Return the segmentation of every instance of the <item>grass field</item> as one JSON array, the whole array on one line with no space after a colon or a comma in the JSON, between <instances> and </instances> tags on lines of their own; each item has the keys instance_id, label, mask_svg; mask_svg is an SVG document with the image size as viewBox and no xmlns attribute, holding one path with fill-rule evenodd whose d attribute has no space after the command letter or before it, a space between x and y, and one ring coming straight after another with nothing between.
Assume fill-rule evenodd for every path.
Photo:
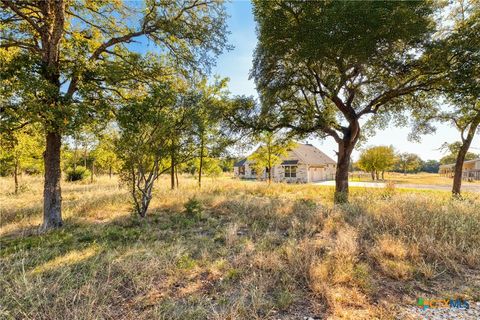
<instances>
[{"instance_id":1,"label":"grass field","mask_svg":"<svg viewBox=\"0 0 480 320\"><path fill-rule=\"evenodd\" d=\"M227 178L206 180L200 191L192 178L181 178L179 190L169 191L166 177L158 182L148 217L144 222L131 215L128 194L115 179L100 177L94 184L62 183L65 228L39 235L36 228L41 223L42 187L40 179L23 177L21 194L13 196L11 179L0 178L0 208L1 212L0 247L0 318L13 319L300 319L310 316L351 319L394 319L404 306L413 306L418 296L434 298L455 296L480 301L480 199L478 194L467 194L464 200L451 200L449 192L397 190L393 187L382 189L352 189L350 205L335 206L331 203L334 190L330 187L242 182Z\"/></svg>"},{"instance_id":2,"label":"grass field","mask_svg":"<svg viewBox=\"0 0 480 320\"><path fill-rule=\"evenodd\" d=\"M385 181L392 182L396 184L408 184L431 185L446 185L451 186L453 182L452 178L445 177L438 174L432 173L425 173L423 172L415 174L406 174L391 172L387 172L385 175ZM371 175L367 173L352 173L350 179L352 181L372 182ZM480 181L475 181L471 182L467 181L462 181L462 185L480 185Z\"/></svg>"}]
</instances>

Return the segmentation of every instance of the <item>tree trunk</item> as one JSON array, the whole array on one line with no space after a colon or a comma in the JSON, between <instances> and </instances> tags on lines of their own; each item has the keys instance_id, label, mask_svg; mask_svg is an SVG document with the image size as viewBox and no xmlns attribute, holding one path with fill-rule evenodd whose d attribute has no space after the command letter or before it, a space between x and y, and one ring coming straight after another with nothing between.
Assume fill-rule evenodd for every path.
<instances>
[{"instance_id":1,"label":"tree trunk","mask_svg":"<svg viewBox=\"0 0 480 320\"><path fill-rule=\"evenodd\" d=\"M456 197L460 196L461 192L462 177L463 171L463 166L465 159L466 155L480 123L480 112L475 119L474 119L470 125L467 136L468 137L464 138L462 133L462 145L457 155L455 166L453 182L452 191L452 195Z\"/></svg>"},{"instance_id":2,"label":"tree trunk","mask_svg":"<svg viewBox=\"0 0 480 320\"><path fill-rule=\"evenodd\" d=\"M337 167L335 177L335 188L334 203L344 203L348 202L349 187L348 184L349 169L351 157L352 152L354 147L354 143L348 143L342 142L339 146Z\"/></svg>"},{"instance_id":3,"label":"tree trunk","mask_svg":"<svg viewBox=\"0 0 480 320\"><path fill-rule=\"evenodd\" d=\"M271 173L271 168L272 170L271 165L268 169L268 181L270 185L271 183L272 178Z\"/></svg>"},{"instance_id":4,"label":"tree trunk","mask_svg":"<svg viewBox=\"0 0 480 320\"><path fill-rule=\"evenodd\" d=\"M171 166L170 171L171 185L171 189L174 190L175 188L175 158L173 149L172 148L171 155Z\"/></svg>"},{"instance_id":5,"label":"tree trunk","mask_svg":"<svg viewBox=\"0 0 480 320\"><path fill-rule=\"evenodd\" d=\"M349 188L348 183L351 155L360 135L360 126L357 119L350 122L348 129L344 131L344 135L342 139L336 139L338 144L338 158L335 179L335 186L334 203L339 204L348 202Z\"/></svg>"},{"instance_id":6,"label":"tree trunk","mask_svg":"<svg viewBox=\"0 0 480 320\"><path fill-rule=\"evenodd\" d=\"M87 150L85 147L84 152L84 167L86 170L87 166Z\"/></svg>"},{"instance_id":7,"label":"tree trunk","mask_svg":"<svg viewBox=\"0 0 480 320\"><path fill-rule=\"evenodd\" d=\"M42 229L46 230L52 228L56 228L62 226L61 207L61 191L60 182L61 176L60 161L61 139L60 133L56 132L48 132L46 136L46 149L44 155L45 176L44 189L44 217Z\"/></svg>"},{"instance_id":8,"label":"tree trunk","mask_svg":"<svg viewBox=\"0 0 480 320\"><path fill-rule=\"evenodd\" d=\"M112 176L112 166L109 166L109 177L111 180Z\"/></svg>"},{"instance_id":9,"label":"tree trunk","mask_svg":"<svg viewBox=\"0 0 480 320\"><path fill-rule=\"evenodd\" d=\"M175 172L176 184L177 190L179 186L178 171L178 166L175 166Z\"/></svg>"},{"instance_id":10,"label":"tree trunk","mask_svg":"<svg viewBox=\"0 0 480 320\"><path fill-rule=\"evenodd\" d=\"M74 153L73 162L73 168L75 172L76 170L77 162L77 158L78 148L76 144L75 145Z\"/></svg>"},{"instance_id":11,"label":"tree trunk","mask_svg":"<svg viewBox=\"0 0 480 320\"><path fill-rule=\"evenodd\" d=\"M375 173L372 169L371 173L372 181L375 181Z\"/></svg>"},{"instance_id":12,"label":"tree trunk","mask_svg":"<svg viewBox=\"0 0 480 320\"><path fill-rule=\"evenodd\" d=\"M15 190L15 194L18 194L19 185L18 180L18 175L19 161L17 160L15 160L14 171L14 176Z\"/></svg>"},{"instance_id":13,"label":"tree trunk","mask_svg":"<svg viewBox=\"0 0 480 320\"><path fill-rule=\"evenodd\" d=\"M139 213L142 218L145 218L152 196L152 192L153 182L152 185L146 186L146 188L145 193L142 193L142 200L141 209L140 213Z\"/></svg>"},{"instance_id":14,"label":"tree trunk","mask_svg":"<svg viewBox=\"0 0 480 320\"><path fill-rule=\"evenodd\" d=\"M199 188L201 188L202 170L203 165L204 147L204 143L203 134L201 138L200 155L199 172L198 182Z\"/></svg>"},{"instance_id":15,"label":"tree trunk","mask_svg":"<svg viewBox=\"0 0 480 320\"><path fill-rule=\"evenodd\" d=\"M385 180L384 175L385 171L382 171L381 176L382 174L382 180Z\"/></svg>"},{"instance_id":16,"label":"tree trunk","mask_svg":"<svg viewBox=\"0 0 480 320\"><path fill-rule=\"evenodd\" d=\"M96 162L92 161L91 173L91 177L90 182L93 183L94 181L95 164L95 163Z\"/></svg>"},{"instance_id":17,"label":"tree trunk","mask_svg":"<svg viewBox=\"0 0 480 320\"><path fill-rule=\"evenodd\" d=\"M375 171L376 179L377 181L380 180L379 177L379 172L377 171Z\"/></svg>"}]
</instances>

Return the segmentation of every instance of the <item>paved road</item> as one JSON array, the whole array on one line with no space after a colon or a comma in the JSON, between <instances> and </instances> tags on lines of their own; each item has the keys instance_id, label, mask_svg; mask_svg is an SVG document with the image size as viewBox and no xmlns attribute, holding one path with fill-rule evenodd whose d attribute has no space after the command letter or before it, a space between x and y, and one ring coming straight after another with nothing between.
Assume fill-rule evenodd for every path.
<instances>
[{"instance_id":1,"label":"paved road","mask_svg":"<svg viewBox=\"0 0 480 320\"><path fill-rule=\"evenodd\" d=\"M395 188L417 189L422 190L440 190L451 191L452 185L439 185L417 184L395 184ZM386 183L374 182L366 182L350 181L349 186L357 187L374 188L384 188L386 185ZM480 185L462 185L462 191L476 192L480 192ZM322 182L313 183L316 185L334 186L336 181L324 181Z\"/></svg>"}]
</instances>

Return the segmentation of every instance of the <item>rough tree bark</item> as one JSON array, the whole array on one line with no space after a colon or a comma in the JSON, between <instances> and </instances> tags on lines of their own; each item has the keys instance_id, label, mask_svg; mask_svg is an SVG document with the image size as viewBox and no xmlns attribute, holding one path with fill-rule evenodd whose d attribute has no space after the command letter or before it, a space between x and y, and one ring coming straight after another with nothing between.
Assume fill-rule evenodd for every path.
<instances>
[{"instance_id":1,"label":"rough tree bark","mask_svg":"<svg viewBox=\"0 0 480 320\"><path fill-rule=\"evenodd\" d=\"M61 191L60 182L61 176L60 161L61 135L57 132L48 132L46 136L46 149L44 155L45 178L44 189L44 221L42 227L43 230L60 227L63 223L61 215Z\"/></svg>"},{"instance_id":2,"label":"rough tree bark","mask_svg":"<svg viewBox=\"0 0 480 320\"><path fill-rule=\"evenodd\" d=\"M461 193L462 176L463 172L463 166L465 159L466 155L477 130L480 124L480 112L473 120L470 124L466 138L464 135L465 127L462 131L462 144L458 152L456 160L454 174L452 190L452 195L455 197L459 197Z\"/></svg>"},{"instance_id":3,"label":"rough tree bark","mask_svg":"<svg viewBox=\"0 0 480 320\"><path fill-rule=\"evenodd\" d=\"M335 179L335 189L334 202L338 204L348 202L349 188L348 183L350 163L351 161L351 155L360 135L360 127L358 119L351 119L350 125L346 128L345 128L343 137L337 141L338 145L338 150L337 154L338 158Z\"/></svg>"}]
</instances>

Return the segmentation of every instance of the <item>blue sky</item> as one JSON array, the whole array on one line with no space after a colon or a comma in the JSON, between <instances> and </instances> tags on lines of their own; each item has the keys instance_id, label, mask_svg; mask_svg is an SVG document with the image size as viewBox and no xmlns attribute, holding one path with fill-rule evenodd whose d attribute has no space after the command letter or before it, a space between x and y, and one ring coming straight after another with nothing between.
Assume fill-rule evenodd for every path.
<instances>
[{"instance_id":1,"label":"blue sky","mask_svg":"<svg viewBox=\"0 0 480 320\"><path fill-rule=\"evenodd\" d=\"M233 2L227 4L227 9L229 16L228 23L228 27L231 33L229 37L229 43L234 46L234 49L221 55L217 61L217 65L213 72L221 76L230 78L230 82L229 89L233 95L248 95L257 96L253 80L249 80L249 71L252 65L252 58L256 43L255 23L253 18L251 5L249 1L234 0ZM368 139L366 146L375 145L392 145L399 151L417 153L423 160L432 159L439 159L444 155L438 148L445 142L453 142L461 139L459 134L454 128L446 124L438 127L436 134L424 136L421 143L416 143L410 142L407 138L411 128L400 128L392 126L385 130L378 131L376 135ZM310 142L335 159L336 144L330 137L324 140L314 139L309 139ZM480 138L477 136L472 144L471 152L480 153ZM353 157L358 158L358 151L355 151Z\"/></svg>"}]
</instances>

